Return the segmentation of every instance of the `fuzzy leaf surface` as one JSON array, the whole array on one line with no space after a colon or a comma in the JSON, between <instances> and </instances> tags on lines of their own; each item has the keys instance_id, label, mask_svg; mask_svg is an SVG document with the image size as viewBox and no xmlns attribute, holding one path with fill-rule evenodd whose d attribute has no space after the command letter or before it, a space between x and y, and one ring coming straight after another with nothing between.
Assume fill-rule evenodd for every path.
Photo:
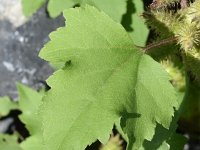
<instances>
[{"instance_id":1,"label":"fuzzy leaf surface","mask_svg":"<svg viewBox=\"0 0 200 150\"><path fill-rule=\"evenodd\" d=\"M79 150L83 149L88 145L98 139L103 143L107 142L114 124L121 118L121 125L124 132L127 135L129 144L127 149L138 149L142 144L144 139L151 140L154 134L154 129L157 122L168 128L172 119L174 112L174 108L177 104L175 91L169 82L169 77L162 67L150 57L146 55L134 46L133 42L123 27L111 19L104 13L97 10L96 8L87 5L82 8L69 9L63 13L67 21L67 26L60 28L55 32L50 35L51 41L44 47L40 53L40 57L52 63L65 63L65 67L55 72L47 81L51 89L44 98L44 102L41 108L41 114L43 118L43 129L44 143L52 150L64 150L68 149Z\"/></svg>"}]
</instances>

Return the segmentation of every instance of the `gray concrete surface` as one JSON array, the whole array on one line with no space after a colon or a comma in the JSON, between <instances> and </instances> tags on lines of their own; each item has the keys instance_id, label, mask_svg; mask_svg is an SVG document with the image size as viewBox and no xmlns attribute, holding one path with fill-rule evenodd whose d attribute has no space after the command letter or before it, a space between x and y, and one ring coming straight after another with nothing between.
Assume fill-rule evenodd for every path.
<instances>
[{"instance_id":1,"label":"gray concrete surface","mask_svg":"<svg viewBox=\"0 0 200 150\"><path fill-rule=\"evenodd\" d=\"M7 95L13 98L17 98L17 93L15 85L16 82L20 82L30 86L37 89L41 85L40 81L44 81L52 72L51 68L45 61L41 60L38 56L39 51L48 40L48 36L50 32L54 30L58 27L64 25L64 21L63 17L59 17L56 19L50 19L46 13L45 8L40 9L35 15L26 22L24 20L21 12L19 8L15 8L16 12L16 17L12 18L19 18L19 21L16 25L11 18L7 10L11 10L13 7L13 2L19 3L19 0L4 0L0 0L0 16L4 16L0 18L0 96L4 96ZM18 7L21 7L18 3ZM10 6L8 3L10 2Z\"/></svg>"},{"instance_id":2,"label":"gray concrete surface","mask_svg":"<svg viewBox=\"0 0 200 150\"><path fill-rule=\"evenodd\" d=\"M12 24L12 25L16 27L21 25L27 20L23 14L22 9L21 0L0 0L0 20L5 20L3 19L9 20Z\"/></svg>"}]
</instances>

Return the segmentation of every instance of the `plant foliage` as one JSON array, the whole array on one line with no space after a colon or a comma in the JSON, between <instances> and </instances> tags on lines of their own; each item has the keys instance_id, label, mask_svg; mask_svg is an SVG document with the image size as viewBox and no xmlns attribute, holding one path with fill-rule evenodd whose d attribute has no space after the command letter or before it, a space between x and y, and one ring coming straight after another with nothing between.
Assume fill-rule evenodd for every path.
<instances>
[{"instance_id":1,"label":"plant foliage","mask_svg":"<svg viewBox=\"0 0 200 150\"><path fill-rule=\"evenodd\" d=\"M44 134L44 142L50 145L50 149L83 149L97 139L104 143L108 140L109 135L115 122L121 118L121 126L124 132L128 137L128 149L141 147L144 139L151 140L154 134L154 129L157 122L168 128L170 124L174 111L174 107L177 107L177 99L175 91L169 82L169 78L161 66L148 56L135 47L131 39L121 25L114 22L105 14L90 6L81 8L71 9L63 13L68 22L67 26L59 29L50 35L51 40L40 53L40 56L51 63L64 62L65 66L59 70L47 81L51 88L44 100L42 110ZM156 105L156 110L152 108Z\"/></svg>"},{"instance_id":2,"label":"plant foliage","mask_svg":"<svg viewBox=\"0 0 200 150\"><path fill-rule=\"evenodd\" d=\"M178 121L193 125L193 129L187 129L188 132L198 131L199 127L199 118L195 124L195 120L200 114L199 108L200 92L200 72L199 68L200 60L199 48L200 42L200 2L196 1L187 5L182 1L179 8L174 7L179 1L171 0L155 0L150 6L151 10L143 14L147 23L155 33L156 37L152 43L144 48L138 47L145 45L148 33L148 31L138 14L143 12L143 4L141 1L99 0L50 0L48 4L49 13L53 18L60 14L65 8L69 8L63 12L66 21L66 25L58 29L50 34L50 40L40 52L39 56L43 59L54 65L59 66L52 76L46 81L51 90L37 92L23 85L18 84L19 100L15 102L6 97L0 99L0 117L4 117L8 115L11 110L17 109L21 111L19 118L24 124L30 135L29 137L18 142L19 134L15 131L13 135L0 134L0 146L5 149L22 150L83 150L98 140L102 143L101 150L123 150L123 141L127 143L126 150L177 150L182 149L187 139L176 132ZM32 9L29 0L23 0L24 12L29 16L39 8L46 1L42 0L34 1ZM120 135L113 136L113 128L117 129ZM71 8L79 3L80 7ZM130 11L134 6L135 10Z\"/></svg>"},{"instance_id":3,"label":"plant foliage","mask_svg":"<svg viewBox=\"0 0 200 150\"><path fill-rule=\"evenodd\" d=\"M34 13L44 4L46 0L32 0L34 1L26 0L22 0L23 10L23 11L26 16L30 16Z\"/></svg>"},{"instance_id":4,"label":"plant foliage","mask_svg":"<svg viewBox=\"0 0 200 150\"><path fill-rule=\"evenodd\" d=\"M144 10L143 7L143 2L141 1L127 0L129 1L123 0L72 0L49 0L47 8L48 11L50 16L54 18L61 14L66 8L71 8L75 6L79 6L79 5L83 6L87 4L94 6L98 9L103 11L108 14L111 18L118 22L122 22L122 23L125 28L130 34L135 44L141 46L145 46L146 40L147 40L148 32L147 26L144 23L144 19L142 19L141 15ZM23 0L22 2L24 13L26 16L30 16L34 13L44 4L45 0ZM140 26L140 28L136 27Z\"/></svg>"}]
</instances>

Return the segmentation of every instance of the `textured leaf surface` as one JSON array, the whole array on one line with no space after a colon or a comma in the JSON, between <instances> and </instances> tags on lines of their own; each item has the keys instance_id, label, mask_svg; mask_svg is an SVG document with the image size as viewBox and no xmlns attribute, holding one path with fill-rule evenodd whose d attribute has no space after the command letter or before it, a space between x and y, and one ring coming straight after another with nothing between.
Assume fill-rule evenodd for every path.
<instances>
[{"instance_id":1,"label":"textured leaf surface","mask_svg":"<svg viewBox=\"0 0 200 150\"><path fill-rule=\"evenodd\" d=\"M43 118L43 130L44 142L49 146L51 150L62 150L71 149L78 150L83 149L97 139L104 143L107 142L112 129L115 122L122 118L121 124L124 132L127 135L129 144L128 149L136 149L140 147L145 139L149 140L153 137L156 121L165 127L169 127L174 110L177 104L175 91L169 82L169 77L161 66L148 56L143 54L138 48L134 47L132 40L122 26L111 20L108 16L94 8L89 6L82 8L70 9L64 12L64 15L67 20L67 26L59 29L50 35L51 41L44 47L39 56L52 63L56 63L60 62L65 63L65 67L57 71L47 80L51 88L44 100L43 108L41 109Z\"/></svg>"},{"instance_id":2,"label":"textured leaf surface","mask_svg":"<svg viewBox=\"0 0 200 150\"><path fill-rule=\"evenodd\" d=\"M17 142L17 136L13 135L0 134L0 149L3 150L22 150L19 146L19 144Z\"/></svg>"},{"instance_id":3,"label":"textured leaf surface","mask_svg":"<svg viewBox=\"0 0 200 150\"><path fill-rule=\"evenodd\" d=\"M22 0L23 10L24 14L29 17L30 16L34 13L44 4L46 0Z\"/></svg>"},{"instance_id":4,"label":"textured leaf surface","mask_svg":"<svg viewBox=\"0 0 200 150\"><path fill-rule=\"evenodd\" d=\"M126 0L50 0L48 6L48 10L50 14L51 17L55 17L62 13L65 9L70 8L77 4L89 4L96 7L101 10L108 14L111 17L115 20L119 22L121 21L122 16L126 11Z\"/></svg>"},{"instance_id":5,"label":"textured leaf surface","mask_svg":"<svg viewBox=\"0 0 200 150\"><path fill-rule=\"evenodd\" d=\"M0 98L0 117L3 117L9 114L10 111L14 109L17 109L17 107L16 103L12 102L8 97L2 97L4 98Z\"/></svg>"},{"instance_id":6,"label":"textured leaf surface","mask_svg":"<svg viewBox=\"0 0 200 150\"><path fill-rule=\"evenodd\" d=\"M44 144L43 146L42 139L42 134L37 134L39 135L34 135L28 138L24 141L21 143L20 142L20 147L24 150L48 150L45 146Z\"/></svg>"}]
</instances>

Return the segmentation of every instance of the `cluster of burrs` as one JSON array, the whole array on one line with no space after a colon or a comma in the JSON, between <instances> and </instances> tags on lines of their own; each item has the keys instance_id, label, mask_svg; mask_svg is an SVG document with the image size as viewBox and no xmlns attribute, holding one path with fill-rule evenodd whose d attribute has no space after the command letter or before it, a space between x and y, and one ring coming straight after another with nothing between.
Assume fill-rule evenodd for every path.
<instances>
[{"instance_id":1,"label":"cluster of burrs","mask_svg":"<svg viewBox=\"0 0 200 150\"><path fill-rule=\"evenodd\" d=\"M147 20L147 24L149 25L160 33L167 37L171 34L172 35L176 37L177 37L177 43L181 45L181 48L185 50L186 52L189 50L196 49L194 50L199 51L200 41L200 1L198 0L192 3L185 0L182 0L178 2L180 3L184 3L184 7L177 10L168 9L164 8L162 9L158 6L158 9L151 9L149 14L145 17ZM171 4L171 5L177 3L177 0L156 0L150 5L154 5L155 2L157 4L155 5L161 5L161 6L165 4L167 6ZM168 31L168 34L165 29L165 27Z\"/></svg>"},{"instance_id":2,"label":"cluster of burrs","mask_svg":"<svg viewBox=\"0 0 200 150\"><path fill-rule=\"evenodd\" d=\"M184 63L186 68L188 69L185 70L192 72L192 74L199 82L200 84L200 70L199 66L200 62L200 0L191 1L187 0L179 0L179 5L180 5L178 9L170 9L166 7L161 7L157 6L152 9L150 7L150 11L144 14L144 16L148 25L154 29L157 34L158 32L158 36L157 40L158 44L153 44L156 45L160 45L164 42L163 46L169 44L169 42L177 43L177 45L180 45L181 59ZM154 0L153 4L151 5L160 5L158 4L165 5L163 4L168 5L172 4L177 3L177 1L171 0ZM175 46L169 48L169 52L170 50L171 49L175 49ZM167 64L168 69L169 68L169 64Z\"/></svg>"},{"instance_id":3,"label":"cluster of burrs","mask_svg":"<svg viewBox=\"0 0 200 150\"><path fill-rule=\"evenodd\" d=\"M179 43L181 44L182 48L186 50L186 51L194 48L198 50L199 49L200 41L200 1L198 0L196 0L194 3L190 4L191 5L183 10L182 11L183 22L182 27L180 24L180 28L177 32L177 34L179 38Z\"/></svg>"}]
</instances>

